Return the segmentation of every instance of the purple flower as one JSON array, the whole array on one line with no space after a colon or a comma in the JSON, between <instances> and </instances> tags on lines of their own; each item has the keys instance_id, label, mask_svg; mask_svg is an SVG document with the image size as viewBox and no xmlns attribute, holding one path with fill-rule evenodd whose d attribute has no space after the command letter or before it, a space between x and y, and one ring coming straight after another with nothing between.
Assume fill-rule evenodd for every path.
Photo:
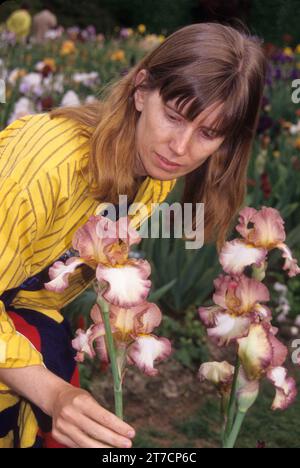
<instances>
[{"instance_id":1,"label":"purple flower","mask_svg":"<svg viewBox=\"0 0 300 468\"><path fill-rule=\"evenodd\" d=\"M273 119L267 115L262 115L259 120L257 131L258 134L263 133L268 129L272 127L273 125Z\"/></svg>"},{"instance_id":2,"label":"purple flower","mask_svg":"<svg viewBox=\"0 0 300 468\"><path fill-rule=\"evenodd\" d=\"M300 70L299 70L295 68L290 72L289 80L290 79L292 80L300 78Z\"/></svg>"},{"instance_id":3,"label":"purple flower","mask_svg":"<svg viewBox=\"0 0 300 468\"><path fill-rule=\"evenodd\" d=\"M77 26L73 26L68 28L67 29L67 33L78 33L80 32L80 28Z\"/></svg>"},{"instance_id":4,"label":"purple flower","mask_svg":"<svg viewBox=\"0 0 300 468\"><path fill-rule=\"evenodd\" d=\"M120 72L120 76L124 76L128 74L129 70L128 68L123 68Z\"/></svg>"},{"instance_id":5,"label":"purple flower","mask_svg":"<svg viewBox=\"0 0 300 468\"><path fill-rule=\"evenodd\" d=\"M271 86L273 83L273 81L271 77L266 77L265 83L267 86Z\"/></svg>"},{"instance_id":6,"label":"purple flower","mask_svg":"<svg viewBox=\"0 0 300 468\"><path fill-rule=\"evenodd\" d=\"M94 25L88 25L86 28L86 30L90 36L95 36L96 34L96 29Z\"/></svg>"},{"instance_id":7,"label":"purple flower","mask_svg":"<svg viewBox=\"0 0 300 468\"><path fill-rule=\"evenodd\" d=\"M273 72L273 76L275 80L280 80L282 77L282 72L280 68L275 68L275 70Z\"/></svg>"},{"instance_id":8,"label":"purple flower","mask_svg":"<svg viewBox=\"0 0 300 468\"><path fill-rule=\"evenodd\" d=\"M272 60L279 63L283 64L287 63L291 63L293 61L293 57L291 57L281 52L277 53L272 56Z\"/></svg>"},{"instance_id":9,"label":"purple flower","mask_svg":"<svg viewBox=\"0 0 300 468\"><path fill-rule=\"evenodd\" d=\"M120 33L119 31L119 36L124 39L127 39L129 37L129 33L128 28L121 28Z\"/></svg>"},{"instance_id":10,"label":"purple flower","mask_svg":"<svg viewBox=\"0 0 300 468\"><path fill-rule=\"evenodd\" d=\"M272 67L270 63L268 63L267 68L266 78L265 82L267 85L271 85L273 81L272 78Z\"/></svg>"}]
</instances>

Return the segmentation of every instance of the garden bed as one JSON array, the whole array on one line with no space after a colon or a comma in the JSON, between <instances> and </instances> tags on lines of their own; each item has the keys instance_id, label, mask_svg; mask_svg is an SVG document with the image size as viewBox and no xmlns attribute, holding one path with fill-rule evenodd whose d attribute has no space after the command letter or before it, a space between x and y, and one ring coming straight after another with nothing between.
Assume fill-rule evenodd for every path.
<instances>
[{"instance_id":1,"label":"garden bed","mask_svg":"<svg viewBox=\"0 0 300 468\"><path fill-rule=\"evenodd\" d=\"M212 386L205 383L200 383L197 377L197 367L193 371L174 359L170 359L158 365L159 373L156 377L148 377L143 375L134 367L128 369L124 385L124 410L125 418L137 431L134 447L147 448L157 448L161 447L176 448L216 448L220 447L220 426L219 399ZM247 416L237 443L237 447L244 448L255 448L261 444L267 448L300 448L300 395L295 402L287 411L271 411L271 405L275 391L272 385L264 382L258 399ZM112 382L110 370L100 372L95 369L93 373L90 390L98 401L109 410L114 411L113 401ZM287 361L289 373L295 377L299 388L300 380L300 371ZM224 354L217 348L210 348L211 360L224 358ZM290 343L285 343L291 352Z\"/></svg>"}]
</instances>

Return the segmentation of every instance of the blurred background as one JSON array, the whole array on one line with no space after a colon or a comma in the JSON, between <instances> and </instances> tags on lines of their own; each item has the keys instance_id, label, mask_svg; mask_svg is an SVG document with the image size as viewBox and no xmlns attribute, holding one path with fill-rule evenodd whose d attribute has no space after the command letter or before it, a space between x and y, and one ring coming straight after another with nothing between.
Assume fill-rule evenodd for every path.
<instances>
[{"instance_id":1,"label":"blurred background","mask_svg":"<svg viewBox=\"0 0 300 468\"><path fill-rule=\"evenodd\" d=\"M3 2L0 7L0 78L5 84L0 102L0 130L21 116L47 111L57 106L75 105L99 99L103 86L123 75L145 54L164 40L166 36L182 26L198 22L213 21L235 25L238 19L246 24L252 35L260 37L269 64L261 113L248 174L246 204L258 209L264 206L276 207L284 218L288 244L299 261L300 255L300 109L292 94L300 77L300 0L131 0L51 1L33 0L26 3L14 1ZM196 313L199 306L212 304L213 281L221 270L214 245L208 245L198 250L185 250L183 239L143 239L135 254L148 258L152 266L152 289L150 299L160 305L164 318L158 333L171 339L174 349L173 357L159 366L160 374L154 378L145 377L130 367L125 380L125 413L127 420L137 428L136 447L219 447L219 402L212 387L200 383L195 376L202 361L230 358L230 350L215 349L208 341ZM274 390L266 382L262 387L261 396L249 413L238 442L239 447L279 447L300 448L300 399L286 412L274 413L270 409ZM274 250L270 256L269 271L266 283L271 293L270 307L281 338L292 352L292 342L300 336L300 281L298 277L290 279L282 272L282 259ZM89 361L81 367L81 384L90 390L103 405L113 409L110 372L98 362ZM89 312L96 298L91 287L62 311L72 322L73 330L90 324ZM169 204L180 199L182 185L180 180L168 199ZM286 365L300 384L299 370L290 360Z\"/></svg>"},{"instance_id":2,"label":"blurred background","mask_svg":"<svg viewBox=\"0 0 300 468\"><path fill-rule=\"evenodd\" d=\"M184 0L94 0L87 2L80 0L76 2L69 0L62 1L58 0L27 0L32 15L44 9L51 9L59 19L59 24L65 27L77 25L82 29L89 25L94 25L97 31L106 34L112 34L119 26L135 28L141 23L146 24L148 31L156 34L165 33L169 34L177 28L191 23L205 21L232 21L233 17L242 19L251 29L255 34L263 35L265 40L280 44L283 35L289 31L293 31L294 40L299 40L300 36L299 23L300 18L299 1L294 0ZM6 19L8 15L25 2L11 1L2 2L2 19Z\"/></svg>"}]
</instances>

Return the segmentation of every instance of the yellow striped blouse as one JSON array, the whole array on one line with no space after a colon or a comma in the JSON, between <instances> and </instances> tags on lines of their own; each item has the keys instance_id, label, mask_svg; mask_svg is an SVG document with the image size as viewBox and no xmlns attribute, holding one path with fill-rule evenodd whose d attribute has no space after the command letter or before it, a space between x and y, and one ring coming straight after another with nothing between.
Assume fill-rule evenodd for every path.
<instances>
[{"instance_id":1,"label":"yellow striped blouse","mask_svg":"<svg viewBox=\"0 0 300 468\"><path fill-rule=\"evenodd\" d=\"M89 143L87 138L79 135L76 131L77 122L61 117L51 119L47 113L24 116L15 121L0 133L0 295L6 290L16 287L51 264L72 246L72 237L76 230L87 221L91 215L102 213L104 204L86 195L87 184L81 170L88 162ZM17 308L30 308L47 315L60 323L63 319L59 310L86 289L94 278L94 271L83 264L70 278L69 286L62 295L45 289L37 291L19 291L11 305ZM3 302L0 300L0 368L22 367L42 363L42 357L26 338L17 332L7 314ZM140 186L134 201L145 203L147 208L147 217L151 215L153 210L152 203L161 203L173 188L177 180L163 181L147 177ZM136 212L135 227L137 227L145 220Z\"/></svg>"}]
</instances>

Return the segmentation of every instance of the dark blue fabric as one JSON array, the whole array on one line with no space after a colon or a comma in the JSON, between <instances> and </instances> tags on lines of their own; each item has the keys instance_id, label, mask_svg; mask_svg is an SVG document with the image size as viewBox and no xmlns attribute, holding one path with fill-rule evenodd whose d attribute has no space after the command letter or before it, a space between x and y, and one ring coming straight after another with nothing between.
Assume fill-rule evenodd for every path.
<instances>
[{"instance_id":1,"label":"dark blue fabric","mask_svg":"<svg viewBox=\"0 0 300 468\"><path fill-rule=\"evenodd\" d=\"M54 262L50 265L49 265L43 270L37 274L27 279L19 286L5 291L0 295L0 299L4 304L6 309L8 309L11 303L17 294L21 290L35 291L39 290L44 289L44 284L50 281L48 272L50 267ZM76 255L76 251L74 249L70 249L55 261L65 261L69 258Z\"/></svg>"},{"instance_id":2,"label":"dark blue fabric","mask_svg":"<svg viewBox=\"0 0 300 468\"><path fill-rule=\"evenodd\" d=\"M14 447L17 447L19 444L19 436L18 419L20 407L20 401L12 406L4 410L0 414L0 437L2 438L6 436L10 431L13 431L14 439Z\"/></svg>"}]
</instances>

